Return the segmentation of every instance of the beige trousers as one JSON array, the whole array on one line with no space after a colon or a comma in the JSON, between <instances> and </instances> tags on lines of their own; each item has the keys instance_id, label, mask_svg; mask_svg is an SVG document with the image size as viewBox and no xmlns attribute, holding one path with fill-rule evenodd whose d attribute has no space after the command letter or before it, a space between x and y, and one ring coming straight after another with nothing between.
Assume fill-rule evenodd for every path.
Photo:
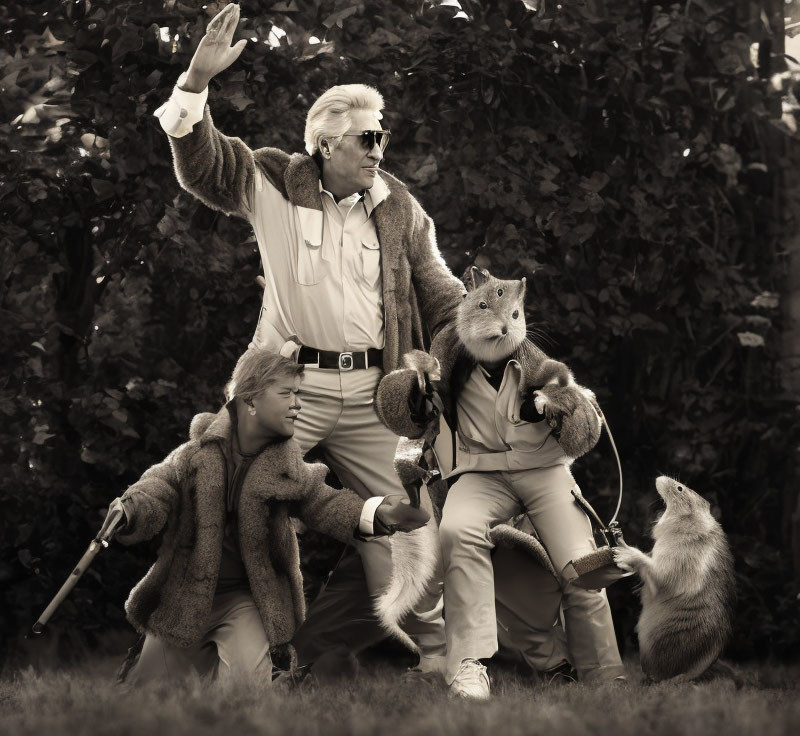
<instances>
[{"instance_id":1,"label":"beige trousers","mask_svg":"<svg viewBox=\"0 0 800 736\"><path fill-rule=\"evenodd\" d=\"M307 366L299 391L300 413L295 423L295 436L304 454L317 446L321 449L324 461L336 474L343 485L355 491L363 498L391 493L405 493L394 469L394 459L398 438L380 422L373 408L375 390L383 372L377 367L343 372ZM442 609L441 584L442 574L437 574L420 604L401 622L401 626L418 647L423 664L435 669L441 668L446 645ZM387 537L364 542L353 540L363 565L369 593L374 596L388 584L392 571L391 550ZM314 637L327 638L327 631L333 632L341 627L344 611L338 616L318 598L309 608L304 633L314 631ZM332 590L337 585L335 569L330 582ZM430 513L430 504L426 495L425 502Z\"/></svg>"},{"instance_id":2,"label":"beige trousers","mask_svg":"<svg viewBox=\"0 0 800 736\"><path fill-rule=\"evenodd\" d=\"M267 684L271 682L272 663L269 652L269 646L260 616L250 593L232 592L215 597L207 623L207 629L200 643L193 647L181 648L165 642L151 634L147 634L138 660L126 678L125 683L135 685L158 680L178 679L194 673L204 677L224 679L246 676L257 676Z\"/></svg>"},{"instance_id":3,"label":"beige trousers","mask_svg":"<svg viewBox=\"0 0 800 736\"><path fill-rule=\"evenodd\" d=\"M557 570L562 570L569 561L592 551L595 546L589 521L569 493L577 485L565 465L548 468L507 472L477 472L463 474L451 488L443 512L440 534L445 572L444 595L447 643L447 677L450 682L463 658L489 658L498 650L495 587L488 530L492 524L505 521L522 511L527 512ZM609 606L604 591L585 590L567 583L563 588L562 604L570 660L583 680L610 679L624 673L618 650Z\"/></svg>"},{"instance_id":4,"label":"beige trousers","mask_svg":"<svg viewBox=\"0 0 800 736\"><path fill-rule=\"evenodd\" d=\"M500 647L512 652L518 652L522 659L536 672L545 672L569 660L565 635L559 615L562 598L561 586L552 574L522 551L497 546L492 553L493 576L497 622L497 636Z\"/></svg>"}]
</instances>

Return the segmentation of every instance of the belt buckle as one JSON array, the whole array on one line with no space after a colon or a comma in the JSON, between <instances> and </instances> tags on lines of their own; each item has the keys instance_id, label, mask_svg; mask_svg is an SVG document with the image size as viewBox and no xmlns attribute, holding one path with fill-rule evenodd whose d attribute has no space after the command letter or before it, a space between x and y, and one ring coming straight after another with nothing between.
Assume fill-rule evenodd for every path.
<instances>
[{"instance_id":1,"label":"belt buckle","mask_svg":"<svg viewBox=\"0 0 800 736\"><path fill-rule=\"evenodd\" d=\"M340 371L349 371L353 370L354 366L353 359L353 352L344 352L339 354L338 362Z\"/></svg>"}]
</instances>

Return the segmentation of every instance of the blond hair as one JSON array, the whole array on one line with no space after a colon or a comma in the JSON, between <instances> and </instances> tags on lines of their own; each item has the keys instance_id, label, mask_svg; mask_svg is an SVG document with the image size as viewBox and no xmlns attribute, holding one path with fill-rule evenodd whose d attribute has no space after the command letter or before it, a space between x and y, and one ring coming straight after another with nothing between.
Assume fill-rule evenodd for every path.
<instances>
[{"instance_id":1,"label":"blond hair","mask_svg":"<svg viewBox=\"0 0 800 736\"><path fill-rule=\"evenodd\" d=\"M375 113L378 119L382 118L381 111L384 105L383 97L375 88L362 84L336 85L327 90L313 103L307 115L304 137L307 152L312 155L319 151L321 139L327 139L334 145L341 141L341 136L349 130L351 123L351 110L367 110Z\"/></svg>"},{"instance_id":2,"label":"blond hair","mask_svg":"<svg viewBox=\"0 0 800 736\"><path fill-rule=\"evenodd\" d=\"M305 367L292 360L265 348L259 347L251 347L240 357L235 366L230 380L225 388L225 398L229 401L235 398L240 398L246 402L250 401L256 396L268 388L283 376L301 376Z\"/></svg>"}]
</instances>

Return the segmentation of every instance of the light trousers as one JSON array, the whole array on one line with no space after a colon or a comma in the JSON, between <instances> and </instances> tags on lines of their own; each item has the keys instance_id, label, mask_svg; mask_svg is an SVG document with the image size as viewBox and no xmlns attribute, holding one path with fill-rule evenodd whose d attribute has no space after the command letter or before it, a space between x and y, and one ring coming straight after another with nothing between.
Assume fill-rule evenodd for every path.
<instances>
[{"instance_id":1,"label":"light trousers","mask_svg":"<svg viewBox=\"0 0 800 736\"><path fill-rule=\"evenodd\" d=\"M516 651L535 672L545 672L569 660L564 629L561 624L560 613L562 598L561 586L551 573L522 551L501 546L494 549L492 559L498 644L503 648L512 652Z\"/></svg>"},{"instance_id":2,"label":"light trousers","mask_svg":"<svg viewBox=\"0 0 800 736\"><path fill-rule=\"evenodd\" d=\"M446 677L451 681L464 658L490 658L498 649L494 575L491 554L493 545L488 536L490 525L507 520L522 511L527 512L557 571L561 571L570 561L596 549L589 520L574 501L570 491L577 486L566 466L560 465L547 468L509 472L476 472L463 474L452 486L444 507L440 531L445 578L444 593L447 645ZM562 605L570 660L583 680L610 679L624 673L618 650L608 601L603 591L588 590L568 584L562 586Z\"/></svg>"},{"instance_id":3,"label":"light trousers","mask_svg":"<svg viewBox=\"0 0 800 736\"><path fill-rule=\"evenodd\" d=\"M295 426L295 436L304 454L317 446L321 449L324 461L335 473L344 486L354 490L363 498L391 493L406 493L394 469L394 459L398 438L380 422L373 408L375 390L383 372L377 367L344 372L307 366L298 396L301 407ZM342 593L353 587L346 570L342 570L343 584L339 585L336 567L322 592L309 607L305 624L301 626L294 639L300 664L314 659L327 649L342 645L341 631L348 628L352 612L340 604ZM435 669L441 669L446 648L442 604L442 571L433 577L428 590L418 605L399 625L419 648L421 659ZM389 584L392 570L391 550L388 538L377 538L368 542L353 540L363 565L369 596L375 596ZM430 513L430 503L425 494L423 504Z\"/></svg>"},{"instance_id":4,"label":"light trousers","mask_svg":"<svg viewBox=\"0 0 800 736\"><path fill-rule=\"evenodd\" d=\"M203 677L225 679L250 676L256 676L267 684L271 683L272 662L269 652L270 646L258 611L250 593L232 592L215 596L207 622L207 628L200 643L193 647L183 648L170 644L151 634L147 634L138 660L124 681L133 685L146 683L157 680L174 680L195 673Z\"/></svg>"}]
</instances>

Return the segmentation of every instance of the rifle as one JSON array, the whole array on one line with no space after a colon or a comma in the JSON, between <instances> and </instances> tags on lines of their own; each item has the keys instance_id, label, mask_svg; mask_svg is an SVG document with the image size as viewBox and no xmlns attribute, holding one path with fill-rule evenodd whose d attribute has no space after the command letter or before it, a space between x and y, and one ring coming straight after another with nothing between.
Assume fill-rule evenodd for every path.
<instances>
[{"instance_id":1,"label":"rifle","mask_svg":"<svg viewBox=\"0 0 800 736\"><path fill-rule=\"evenodd\" d=\"M102 527L57 593L32 627L32 633L36 635L41 634L46 624L86 571L101 550L108 547L110 539L116 532L119 525L126 520L124 509L120 498L116 498L110 505L108 513Z\"/></svg>"}]
</instances>

